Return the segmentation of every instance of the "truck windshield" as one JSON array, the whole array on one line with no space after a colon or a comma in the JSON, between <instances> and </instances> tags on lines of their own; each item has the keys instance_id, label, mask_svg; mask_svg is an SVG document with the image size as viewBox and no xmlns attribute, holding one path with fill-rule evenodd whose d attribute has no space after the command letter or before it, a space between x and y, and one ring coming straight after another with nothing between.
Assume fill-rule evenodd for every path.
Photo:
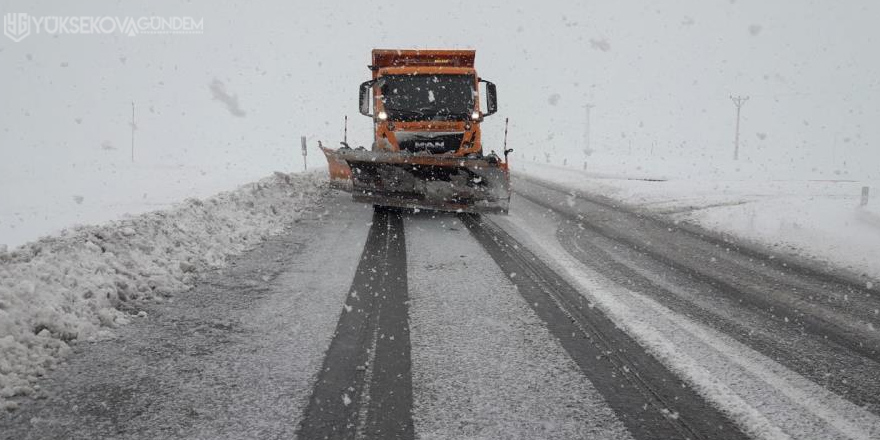
<instances>
[{"instance_id":1,"label":"truck windshield","mask_svg":"<svg viewBox=\"0 0 880 440\"><path fill-rule=\"evenodd\" d=\"M474 87L474 79L473 75L448 74L437 74L433 75L388 75L379 80L384 107L390 119L401 121L434 120L466 120L474 109L475 92Z\"/></svg>"}]
</instances>

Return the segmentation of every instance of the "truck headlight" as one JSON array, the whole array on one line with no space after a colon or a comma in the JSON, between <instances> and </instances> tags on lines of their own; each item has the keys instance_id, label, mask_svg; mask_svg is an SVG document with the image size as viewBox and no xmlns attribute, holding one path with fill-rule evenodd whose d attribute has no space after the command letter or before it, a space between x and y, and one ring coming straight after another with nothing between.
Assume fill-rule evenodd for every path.
<instances>
[{"instance_id":1,"label":"truck headlight","mask_svg":"<svg viewBox=\"0 0 880 440\"><path fill-rule=\"evenodd\" d=\"M481 115L479 111L475 111L471 114L471 118L474 120L479 120Z\"/></svg>"},{"instance_id":2,"label":"truck headlight","mask_svg":"<svg viewBox=\"0 0 880 440\"><path fill-rule=\"evenodd\" d=\"M383 121L388 119L388 116L386 112L384 111L380 111L378 114L378 118Z\"/></svg>"}]
</instances>

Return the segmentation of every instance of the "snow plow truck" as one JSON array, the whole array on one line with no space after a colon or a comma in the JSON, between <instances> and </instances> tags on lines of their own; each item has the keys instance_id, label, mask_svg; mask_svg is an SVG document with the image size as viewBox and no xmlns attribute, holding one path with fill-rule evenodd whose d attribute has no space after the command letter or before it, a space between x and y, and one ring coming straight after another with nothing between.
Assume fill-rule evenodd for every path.
<instances>
[{"instance_id":1,"label":"snow plow truck","mask_svg":"<svg viewBox=\"0 0 880 440\"><path fill-rule=\"evenodd\" d=\"M509 171L507 157L510 150L502 149L503 159L492 150L486 155L481 139L481 124L484 118L497 112L496 88L494 84L479 77L474 67L475 50L391 50L373 49L370 69L373 78L360 85L359 94L360 113L373 119L373 136L371 148L351 147L345 141L337 150L321 146L328 162L332 186L350 191L356 201L382 206L476 213L507 213L510 199ZM481 89L485 89L485 106L481 109Z\"/></svg>"}]
</instances>

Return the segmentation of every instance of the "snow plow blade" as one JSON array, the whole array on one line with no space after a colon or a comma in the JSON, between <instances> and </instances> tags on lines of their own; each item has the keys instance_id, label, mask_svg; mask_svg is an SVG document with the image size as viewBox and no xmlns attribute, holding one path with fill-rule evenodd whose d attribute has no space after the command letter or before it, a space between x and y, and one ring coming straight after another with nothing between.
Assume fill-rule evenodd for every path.
<instances>
[{"instance_id":1,"label":"snow plow blade","mask_svg":"<svg viewBox=\"0 0 880 440\"><path fill-rule=\"evenodd\" d=\"M376 205L471 213L507 213L509 208L510 190L507 164L495 158L469 158L403 154L396 152L378 152L341 148L337 150L323 149L330 167L331 181L336 180L333 186L338 188L347 186L342 181L346 173L340 163L346 163L353 200Z\"/></svg>"},{"instance_id":2,"label":"snow plow blade","mask_svg":"<svg viewBox=\"0 0 880 440\"><path fill-rule=\"evenodd\" d=\"M320 146L320 148L324 154L327 160L330 177L330 186L334 188L341 189L347 191L351 191L352 182L351 181L351 169L344 159L343 159L338 155L336 150Z\"/></svg>"}]
</instances>

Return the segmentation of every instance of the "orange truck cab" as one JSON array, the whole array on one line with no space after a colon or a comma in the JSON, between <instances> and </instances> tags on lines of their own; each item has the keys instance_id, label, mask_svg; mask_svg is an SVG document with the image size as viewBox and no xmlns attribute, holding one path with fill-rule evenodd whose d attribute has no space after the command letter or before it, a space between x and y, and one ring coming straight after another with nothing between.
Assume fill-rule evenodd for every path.
<instances>
[{"instance_id":1,"label":"orange truck cab","mask_svg":"<svg viewBox=\"0 0 880 440\"><path fill-rule=\"evenodd\" d=\"M338 150L321 147L328 161L332 185L351 191L355 201L382 206L431 209L456 212L507 213L510 197L509 171L506 159L509 150L504 151L504 161L493 151L484 155L480 126L484 117L497 112L496 86L492 83L481 79L474 68L475 50L392 50L376 49L372 51L371 79L361 84L359 90L359 112L373 119L373 140L371 149L349 147L345 142ZM481 107L481 84L485 84L485 111Z\"/></svg>"},{"instance_id":2,"label":"orange truck cab","mask_svg":"<svg viewBox=\"0 0 880 440\"><path fill-rule=\"evenodd\" d=\"M360 112L374 119L374 151L404 151L456 156L482 156L480 125L484 117L497 112L496 88L494 84L479 78L474 68L475 50L387 50L377 49L372 51L372 63L369 67L374 78L360 85ZM486 112L480 109L480 82L486 85Z\"/></svg>"}]
</instances>

